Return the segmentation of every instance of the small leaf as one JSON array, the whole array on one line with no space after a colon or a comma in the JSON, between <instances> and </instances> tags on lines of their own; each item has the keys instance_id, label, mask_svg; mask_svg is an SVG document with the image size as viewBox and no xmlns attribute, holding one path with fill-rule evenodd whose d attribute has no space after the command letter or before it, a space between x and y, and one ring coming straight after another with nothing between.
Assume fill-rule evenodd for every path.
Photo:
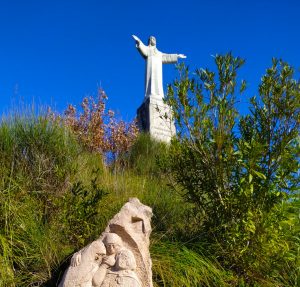
<instances>
[{"instance_id":1,"label":"small leaf","mask_svg":"<svg viewBox=\"0 0 300 287\"><path fill-rule=\"evenodd\" d=\"M266 179L266 176L264 174L254 170L253 171L258 177L262 179Z\"/></svg>"},{"instance_id":2,"label":"small leaf","mask_svg":"<svg viewBox=\"0 0 300 287\"><path fill-rule=\"evenodd\" d=\"M252 174L249 174L249 183L251 183L253 179L253 178Z\"/></svg>"}]
</instances>

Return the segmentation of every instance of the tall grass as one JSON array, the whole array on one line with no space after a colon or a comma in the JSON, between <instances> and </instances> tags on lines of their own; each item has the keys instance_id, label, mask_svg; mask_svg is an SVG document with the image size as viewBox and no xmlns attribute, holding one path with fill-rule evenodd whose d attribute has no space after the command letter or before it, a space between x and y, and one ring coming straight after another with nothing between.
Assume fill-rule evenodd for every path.
<instances>
[{"instance_id":1,"label":"tall grass","mask_svg":"<svg viewBox=\"0 0 300 287\"><path fill-rule=\"evenodd\" d=\"M218 263L216 260L186 247L182 243L158 241L152 244L151 251L153 263L153 270L155 282L155 286L161 286L165 287L170 286L184 286L188 287L207 286L233 286L237 283L235 278L230 272L226 272Z\"/></svg>"},{"instance_id":2,"label":"tall grass","mask_svg":"<svg viewBox=\"0 0 300 287\"><path fill-rule=\"evenodd\" d=\"M0 286L38 286L51 276L51 268L60 261L64 254L57 243L58 239L58 233L51 230L51 220L56 209L54 203L57 196L65 189L69 178L74 172L73 160L79 152L79 146L65 128L48 122L45 117L27 117L17 116L2 122L0 128L0 159L1 163L0 172L0 210L1 214L0 225L1 275Z\"/></svg>"},{"instance_id":3,"label":"tall grass","mask_svg":"<svg viewBox=\"0 0 300 287\"><path fill-rule=\"evenodd\" d=\"M54 123L50 123L45 117L15 117L1 124L0 131L0 158L2 165L0 172L1 176L9 176L10 179L17 179L29 189L37 191L42 190L50 192L56 192L64 185L67 178L72 172L73 168L73 160L79 152L79 146L67 129Z\"/></svg>"}]
</instances>

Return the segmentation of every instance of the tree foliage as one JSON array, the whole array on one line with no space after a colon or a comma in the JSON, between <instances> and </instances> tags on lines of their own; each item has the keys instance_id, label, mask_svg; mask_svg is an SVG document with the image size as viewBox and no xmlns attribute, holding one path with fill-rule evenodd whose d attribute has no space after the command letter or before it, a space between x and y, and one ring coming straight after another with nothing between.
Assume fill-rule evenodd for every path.
<instances>
[{"instance_id":1,"label":"tree foliage","mask_svg":"<svg viewBox=\"0 0 300 287\"><path fill-rule=\"evenodd\" d=\"M171 175L173 187L182 190L186 200L194 204L194 213L199 221L193 230L201 235L202 239L211 242L211 246L222 262L246 278L252 274L264 277L264 273L284 266L288 262L297 262L295 256L290 256L291 245L283 239L282 224L287 221L282 203L291 204L295 195L299 195L299 150L300 112L300 81L294 79L295 75L294 70L290 65L280 60L273 59L272 66L268 68L260 83L257 96L251 98L249 106L250 113L245 116L240 115L236 107L237 100L242 97L247 83L238 79L238 71L244 65L244 60L230 54L214 56L216 70L199 69L191 76L187 67L178 65L179 79L169 86L166 101L172 108L178 132L178 137L172 141L169 154L160 165ZM291 228L296 223L292 219L289 223Z\"/></svg>"}]
</instances>

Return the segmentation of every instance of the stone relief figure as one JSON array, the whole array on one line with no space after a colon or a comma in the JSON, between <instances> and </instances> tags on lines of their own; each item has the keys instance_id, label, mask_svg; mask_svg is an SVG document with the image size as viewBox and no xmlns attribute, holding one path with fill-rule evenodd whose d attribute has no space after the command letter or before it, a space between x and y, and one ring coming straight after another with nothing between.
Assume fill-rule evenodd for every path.
<instances>
[{"instance_id":1,"label":"stone relief figure","mask_svg":"<svg viewBox=\"0 0 300 287\"><path fill-rule=\"evenodd\" d=\"M150 36L147 47L137 36L133 35L132 36L136 42L136 46L138 50L142 56L146 61L145 86L145 98L149 97L153 97L157 98L162 99L164 95L163 91L162 68L162 64L175 63L177 62L178 58L186 58L186 56L182 54L168 54L160 52L156 47L156 39L154 36Z\"/></svg>"},{"instance_id":2,"label":"stone relief figure","mask_svg":"<svg viewBox=\"0 0 300 287\"><path fill-rule=\"evenodd\" d=\"M81 250L74 254L70 262L70 266L66 271L58 287L153 287L152 281L151 260L149 250L149 238L151 231L150 221L152 214L151 208L140 203L137 198L132 198L124 205L119 213L115 215L99 238Z\"/></svg>"},{"instance_id":3,"label":"stone relief figure","mask_svg":"<svg viewBox=\"0 0 300 287\"><path fill-rule=\"evenodd\" d=\"M136 261L134 256L132 252L128 249L123 246L122 240L117 234L113 233L108 233L105 237L103 241L105 245L107 253L107 256L103 258L102 264L99 269L95 274L93 280L93 286L98 287L108 287L112 286L129 287L142 287L141 283L135 272L136 267ZM107 269L104 278L103 276L103 272L101 268L103 264Z\"/></svg>"},{"instance_id":4,"label":"stone relief figure","mask_svg":"<svg viewBox=\"0 0 300 287\"><path fill-rule=\"evenodd\" d=\"M106 253L106 248L102 241L95 241L88 245L80 254L77 254L72 258L70 266L64 276L58 287L92 287L92 281L97 270L99 274L99 266L102 262L102 260Z\"/></svg>"}]
</instances>

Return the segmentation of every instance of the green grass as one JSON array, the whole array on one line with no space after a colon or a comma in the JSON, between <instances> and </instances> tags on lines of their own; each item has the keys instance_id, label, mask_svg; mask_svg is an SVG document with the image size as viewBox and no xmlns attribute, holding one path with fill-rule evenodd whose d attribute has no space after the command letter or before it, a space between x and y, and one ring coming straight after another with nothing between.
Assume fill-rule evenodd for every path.
<instances>
[{"instance_id":1,"label":"green grass","mask_svg":"<svg viewBox=\"0 0 300 287\"><path fill-rule=\"evenodd\" d=\"M193 251L181 243L158 241L152 243L151 252L153 263L153 273L155 281L155 286L184 286L188 287L207 286L234 286L236 282L234 277L230 272L226 272L218 263L217 261L198 252Z\"/></svg>"}]
</instances>

